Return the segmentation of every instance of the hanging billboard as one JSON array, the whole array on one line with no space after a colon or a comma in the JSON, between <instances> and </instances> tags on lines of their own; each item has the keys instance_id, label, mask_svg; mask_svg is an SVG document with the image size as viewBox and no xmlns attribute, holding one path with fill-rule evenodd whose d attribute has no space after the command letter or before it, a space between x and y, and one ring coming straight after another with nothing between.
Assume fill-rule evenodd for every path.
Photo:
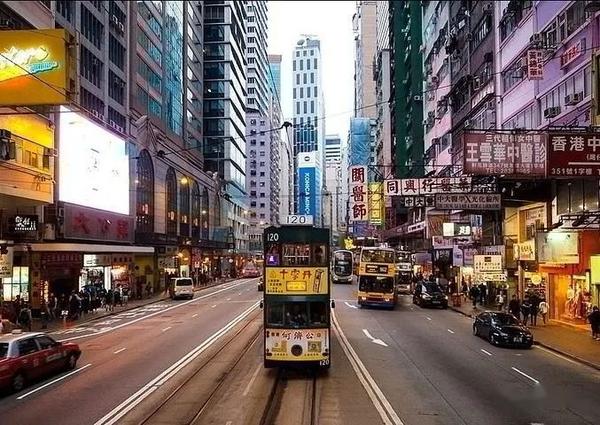
<instances>
[{"instance_id":1,"label":"hanging billboard","mask_svg":"<svg viewBox=\"0 0 600 425\"><path fill-rule=\"evenodd\" d=\"M316 213L315 193L316 189L316 176L314 167L303 167L298 170L299 176L299 199L298 206L300 215L309 215L314 217Z\"/></svg>"},{"instance_id":2,"label":"hanging billboard","mask_svg":"<svg viewBox=\"0 0 600 425\"><path fill-rule=\"evenodd\" d=\"M369 217L368 213L369 209L368 200L368 183L367 176L368 166L351 166L349 172L349 221L350 223L367 221Z\"/></svg>"},{"instance_id":3,"label":"hanging billboard","mask_svg":"<svg viewBox=\"0 0 600 425\"><path fill-rule=\"evenodd\" d=\"M570 264L579 264L579 232L563 232L551 231L549 232L537 232L535 245L536 244L538 260L539 263Z\"/></svg>"},{"instance_id":4,"label":"hanging billboard","mask_svg":"<svg viewBox=\"0 0 600 425\"><path fill-rule=\"evenodd\" d=\"M549 139L548 172L548 176L573 178L574 177L593 177L597 178L600 174L600 134L588 133L562 133L558 134L550 134Z\"/></svg>"}]
</instances>

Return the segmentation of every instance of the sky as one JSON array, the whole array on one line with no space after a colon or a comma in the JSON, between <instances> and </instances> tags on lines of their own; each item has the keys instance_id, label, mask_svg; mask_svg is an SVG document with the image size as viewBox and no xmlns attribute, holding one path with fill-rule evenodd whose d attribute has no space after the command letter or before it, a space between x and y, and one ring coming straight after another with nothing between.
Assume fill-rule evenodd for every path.
<instances>
[{"instance_id":1,"label":"sky","mask_svg":"<svg viewBox=\"0 0 600 425\"><path fill-rule=\"evenodd\" d=\"M323 71L326 118L326 134L339 134L344 142L347 138L350 118L353 114L354 80L354 41L352 27L352 17L355 11L355 1L269 1L269 26L268 49L269 54L283 54L281 77L282 81L281 101L284 118L291 121L292 113L292 69L291 60L294 47L303 34L311 34L320 39L323 64Z\"/></svg>"}]
</instances>

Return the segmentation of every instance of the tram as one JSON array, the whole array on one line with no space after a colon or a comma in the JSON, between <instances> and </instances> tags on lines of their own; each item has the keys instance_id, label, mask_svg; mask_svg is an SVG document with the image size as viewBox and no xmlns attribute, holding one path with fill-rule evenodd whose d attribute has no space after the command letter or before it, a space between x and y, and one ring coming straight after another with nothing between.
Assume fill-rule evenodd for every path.
<instances>
[{"instance_id":1,"label":"tram","mask_svg":"<svg viewBox=\"0 0 600 425\"><path fill-rule=\"evenodd\" d=\"M358 304L361 306L379 306L388 307L393 309L397 303L397 294L395 286L396 274L396 261L395 250L390 248L374 247L363 247L360 254L357 281L358 279Z\"/></svg>"},{"instance_id":2,"label":"tram","mask_svg":"<svg viewBox=\"0 0 600 425\"><path fill-rule=\"evenodd\" d=\"M263 238L265 251L264 274L264 367L272 367L291 365L309 365L330 368L330 306L329 261L329 230L310 226L285 225L278 227L269 227L264 230Z\"/></svg>"},{"instance_id":3,"label":"tram","mask_svg":"<svg viewBox=\"0 0 600 425\"><path fill-rule=\"evenodd\" d=\"M354 254L348 250L337 250L333 252L332 263L332 277L333 283L347 283L351 284L353 276L353 258Z\"/></svg>"}]
</instances>

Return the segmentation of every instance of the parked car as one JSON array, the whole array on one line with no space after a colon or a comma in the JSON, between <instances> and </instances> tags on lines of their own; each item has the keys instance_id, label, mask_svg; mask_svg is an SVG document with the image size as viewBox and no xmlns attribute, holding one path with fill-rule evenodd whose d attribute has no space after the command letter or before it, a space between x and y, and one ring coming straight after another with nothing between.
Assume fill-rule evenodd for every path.
<instances>
[{"instance_id":1,"label":"parked car","mask_svg":"<svg viewBox=\"0 0 600 425\"><path fill-rule=\"evenodd\" d=\"M186 298L191 299L194 297L193 282L192 278L186 277L181 277L177 278L173 278L173 282L172 286L173 290L171 297L173 299L182 298Z\"/></svg>"},{"instance_id":2,"label":"parked car","mask_svg":"<svg viewBox=\"0 0 600 425\"><path fill-rule=\"evenodd\" d=\"M81 350L77 344L66 342L59 342L44 333L12 331L12 333L0 335L0 388L18 392L25 388L28 383L50 375L66 370L74 369L81 354Z\"/></svg>"},{"instance_id":3,"label":"parked car","mask_svg":"<svg viewBox=\"0 0 600 425\"><path fill-rule=\"evenodd\" d=\"M501 312L481 312L475 319L473 325L473 335L485 338L493 345L499 345L516 346L530 348L533 344L533 336L529 329L525 326L512 314Z\"/></svg>"},{"instance_id":4,"label":"parked car","mask_svg":"<svg viewBox=\"0 0 600 425\"><path fill-rule=\"evenodd\" d=\"M431 307L441 307L445 309L448 307L448 297L443 292L439 285L434 282L426 281L416 283L413 295L413 303L422 307L430 306Z\"/></svg>"}]
</instances>

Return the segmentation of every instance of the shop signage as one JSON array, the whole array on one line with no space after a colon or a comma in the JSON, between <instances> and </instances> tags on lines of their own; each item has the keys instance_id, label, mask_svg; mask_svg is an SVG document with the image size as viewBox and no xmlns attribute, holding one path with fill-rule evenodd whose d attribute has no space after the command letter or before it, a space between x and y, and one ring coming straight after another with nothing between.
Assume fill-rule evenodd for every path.
<instances>
[{"instance_id":1,"label":"shop signage","mask_svg":"<svg viewBox=\"0 0 600 425\"><path fill-rule=\"evenodd\" d=\"M384 196L419 196L434 195L437 193L464 193L473 191L472 181L470 177L447 177L443 178L424 178L406 179L384 180Z\"/></svg>"},{"instance_id":2,"label":"shop signage","mask_svg":"<svg viewBox=\"0 0 600 425\"><path fill-rule=\"evenodd\" d=\"M434 249L443 249L452 248L454 244L453 240L450 238L445 238L442 236L432 236L432 245Z\"/></svg>"},{"instance_id":3,"label":"shop signage","mask_svg":"<svg viewBox=\"0 0 600 425\"><path fill-rule=\"evenodd\" d=\"M594 255L590 257L591 279L591 283L595 285L600 285L600 255Z\"/></svg>"},{"instance_id":4,"label":"shop signage","mask_svg":"<svg viewBox=\"0 0 600 425\"><path fill-rule=\"evenodd\" d=\"M13 233L19 233L36 232L38 229L38 215L15 215L12 219L12 229Z\"/></svg>"},{"instance_id":5,"label":"shop signage","mask_svg":"<svg viewBox=\"0 0 600 425\"><path fill-rule=\"evenodd\" d=\"M55 267L59 266L68 267L81 267L82 263L82 254L78 253L68 252L42 252L41 255L41 263L42 267Z\"/></svg>"},{"instance_id":6,"label":"shop signage","mask_svg":"<svg viewBox=\"0 0 600 425\"><path fill-rule=\"evenodd\" d=\"M455 209L476 210L499 210L501 207L501 194L435 194L435 205L436 209L455 210Z\"/></svg>"},{"instance_id":7,"label":"shop signage","mask_svg":"<svg viewBox=\"0 0 600 425\"><path fill-rule=\"evenodd\" d=\"M424 230L426 226L424 221L423 221L412 224L410 224L407 228L407 233L415 233Z\"/></svg>"},{"instance_id":8,"label":"shop signage","mask_svg":"<svg viewBox=\"0 0 600 425\"><path fill-rule=\"evenodd\" d=\"M29 30L9 30L0 32L0 104L20 106L31 105L54 105L68 103L68 73L67 34L64 29L42 29L33 31Z\"/></svg>"},{"instance_id":9,"label":"shop signage","mask_svg":"<svg viewBox=\"0 0 600 425\"><path fill-rule=\"evenodd\" d=\"M464 247L462 248L463 252L463 265L466 266L473 266L474 264L474 257L478 252L477 248L472 248Z\"/></svg>"},{"instance_id":10,"label":"shop signage","mask_svg":"<svg viewBox=\"0 0 600 425\"><path fill-rule=\"evenodd\" d=\"M413 255L413 260L415 265L426 265L431 264L432 260L431 254L426 252L418 252Z\"/></svg>"},{"instance_id":11,"label":"shop signage","mask_svg":"<svg viewBox=\"0 0 600 425\"><path fill-rule=\"evenodd\" d=\"M588 133L564 133L550 135L549 142L548 169L548 176L573 178L574 177L596 177L600 176L600 134Z\"/></svg>"},{"instance_id":12,"label":"shop signage","mask_svg":"<svg viewBox=\"0 0 600 425\"><path fill-rule=\"evenodd\" d=\"M83 254L83 267L109 266L112 264L112 259L110 254Z\"/></svg>"},{"instance_id":13,"label":"shop signage","mask_svg":"<svg viewBox=\"0 0 600 425\"><path fill-rule=\"evenodd\" d=\"M379 182L370 182L369 185L369 220L370 224L379 226L383 224L383 198L382 194L383 190L383 184Z\"/></svg>"},{"instance_id":14,"label":"shop signage","mask_svg":"<svg viewBox=\"0 0 600 425\"><path fill-rule=\"evenodd\" d=\"M349 170L349 193L350 197L349 202L349 221L353 223L359 221L364 221L368 220L369 216L368 191L367 170L367 166L351 166Z\"/></svg>"},{"instance_id":15,"label":"shop signage","mask_svg":"<svg viewBox=\"0 0 600 425\"><path fill-rule=\"evenodd\" d=\"M579 264L579 232L562 232L552 231L550 232L538 232L536 236L536 244L537 248L538 262L543 263L572 264Z\"/></svg>"},{"instance_id":16,"label":"shop signage","mask_svg":"<svg viewBox=\"0 0 600 425\"><path fill-rule=\"evenodd\" d=\"M453 223L443 223L443 237L466 237L471 235L471 227L470 223L457 223L451 222Z\"/></svg>"},{"instance_id":17,"label":"shop signage","mask_svg":"<svg viewBox=\"0 0 600 425\"><path fill-rule=\"evenodd\" d=\"M475 272L497 272L503 270L502 259L502 255L474 255L474 263L473 267Z\"/></svg>"},{"instance_id":18,"label":"shop signage","mask_svg":"<svg viewBox=\"0 0 600 425\"><path fill-rule=\"evenodd\" d=\"M133 263L133 256L128 254L120 253L116 254L112 254L111 257L111 264L114 265L126 265L132 263Z\"/></svg>"},{"instance_id":19,"label":"shop signage","mask_svg":"<svg viewBox=\"0 0 600 425\"><path fill-rule=\"evenodd\" d=\"M2 248L0 250L0 278L10 278L12 275L13 267L14 247L12 246L2 245Z\"/></svg>"},{"instance_id":20,"label":"shop signage","mask_svg":"<svg viewBox=\"0 0 600 425\"><path fill-rule=\"evenodd\" d=\"M522 261L535 261L536 258L535 253L535 240L529 240L524 242L518 243L513 245L514 252L514 256L515 260Z\"/></svg>"},{"instance_id":21,"label":"shop signage","mask_svg":"<svg viewBox=\"0 0 600 425\"><path fill-rule=\"evenodd\" d=\"M402 196L397 198L400 206L408 208L417 207L435 207L435 199L433 195L428 195L426 196Z\"/></svg>"},{"instance_id":22,"label":"shop signage","mask_svg":"<svg viewBox=\"0 0 600 425\"><path fill-rule=\"evenodd\" d=\"M477 175L538 176L545 176L546 168L546 141L545 134L537 133L511 134L488 131L480 133L467 133L463 135L464 163L463 173Z\"/></svg>"},{"instance_id":23,"label":"shop signage","mask_svg":"<svg viewBox=\"0 0 600 425\"><path fill-rule=\"evenodd\" d=\"M585 50L586 40L587 39L583 38L576 43L569 47L560 57L560 67L562 68L570 64L576 59L582 55Z\"/></svg>"},{"instance_id":24,"label":"shop signage","mask_svg":"<svg viewBox=\"0 0 600 425\"><path fill-rule=\"evenodd\" d=\"M133 242L134 238L133 223L133 218L129 216L105 211L97 210L85 207L65 204L64 209L65 213L64 224L64 237L70 239L96 240L100 241L123 242Z\"/></svg>"},{"instance_id":25,"label":"shop signage","mask_svg":"<svg viewBox=\"0 0 600 425\"><path fill-rule=\"evenodd\" d=\"M456 267L463 266L464 264L464 254L461 248L457 246L453 246L453 266L458 266Z\"/></svg>"},{"instance_id":26,"label":"shop signage","mask_svg":"<svg viewBox=\"0 0 600 425\"><path fill-rule=\"evenodd\" d=\"M527 64L528 80L542 80L544 76L544 60L543 60L545 52L539 49L531 49L527 51Z\"/></svg>"},{"instance_id":27,"label":"shop signage","mask_svg":"<svg viewBox=\"0 0 600 425\"><path fill-rule=\"evenodd\" d=\"M307 268L297 269L293 267L285 268L270 268L266 277L265 294L279 294L312 295L324 294L328 292L327 272L327 268Z\"/></svg>"},{"instance_id":28,"label":"shop signage","mask_svg":"<svg viewBox=\"0 0 600 425\"><path fill-rule=\"evenodd\" d=\"M503 282L507 280L507 276L505 272L477 272L474 274L475 280L490 282L498 281Z\"/></svg>"}]
</instances>

